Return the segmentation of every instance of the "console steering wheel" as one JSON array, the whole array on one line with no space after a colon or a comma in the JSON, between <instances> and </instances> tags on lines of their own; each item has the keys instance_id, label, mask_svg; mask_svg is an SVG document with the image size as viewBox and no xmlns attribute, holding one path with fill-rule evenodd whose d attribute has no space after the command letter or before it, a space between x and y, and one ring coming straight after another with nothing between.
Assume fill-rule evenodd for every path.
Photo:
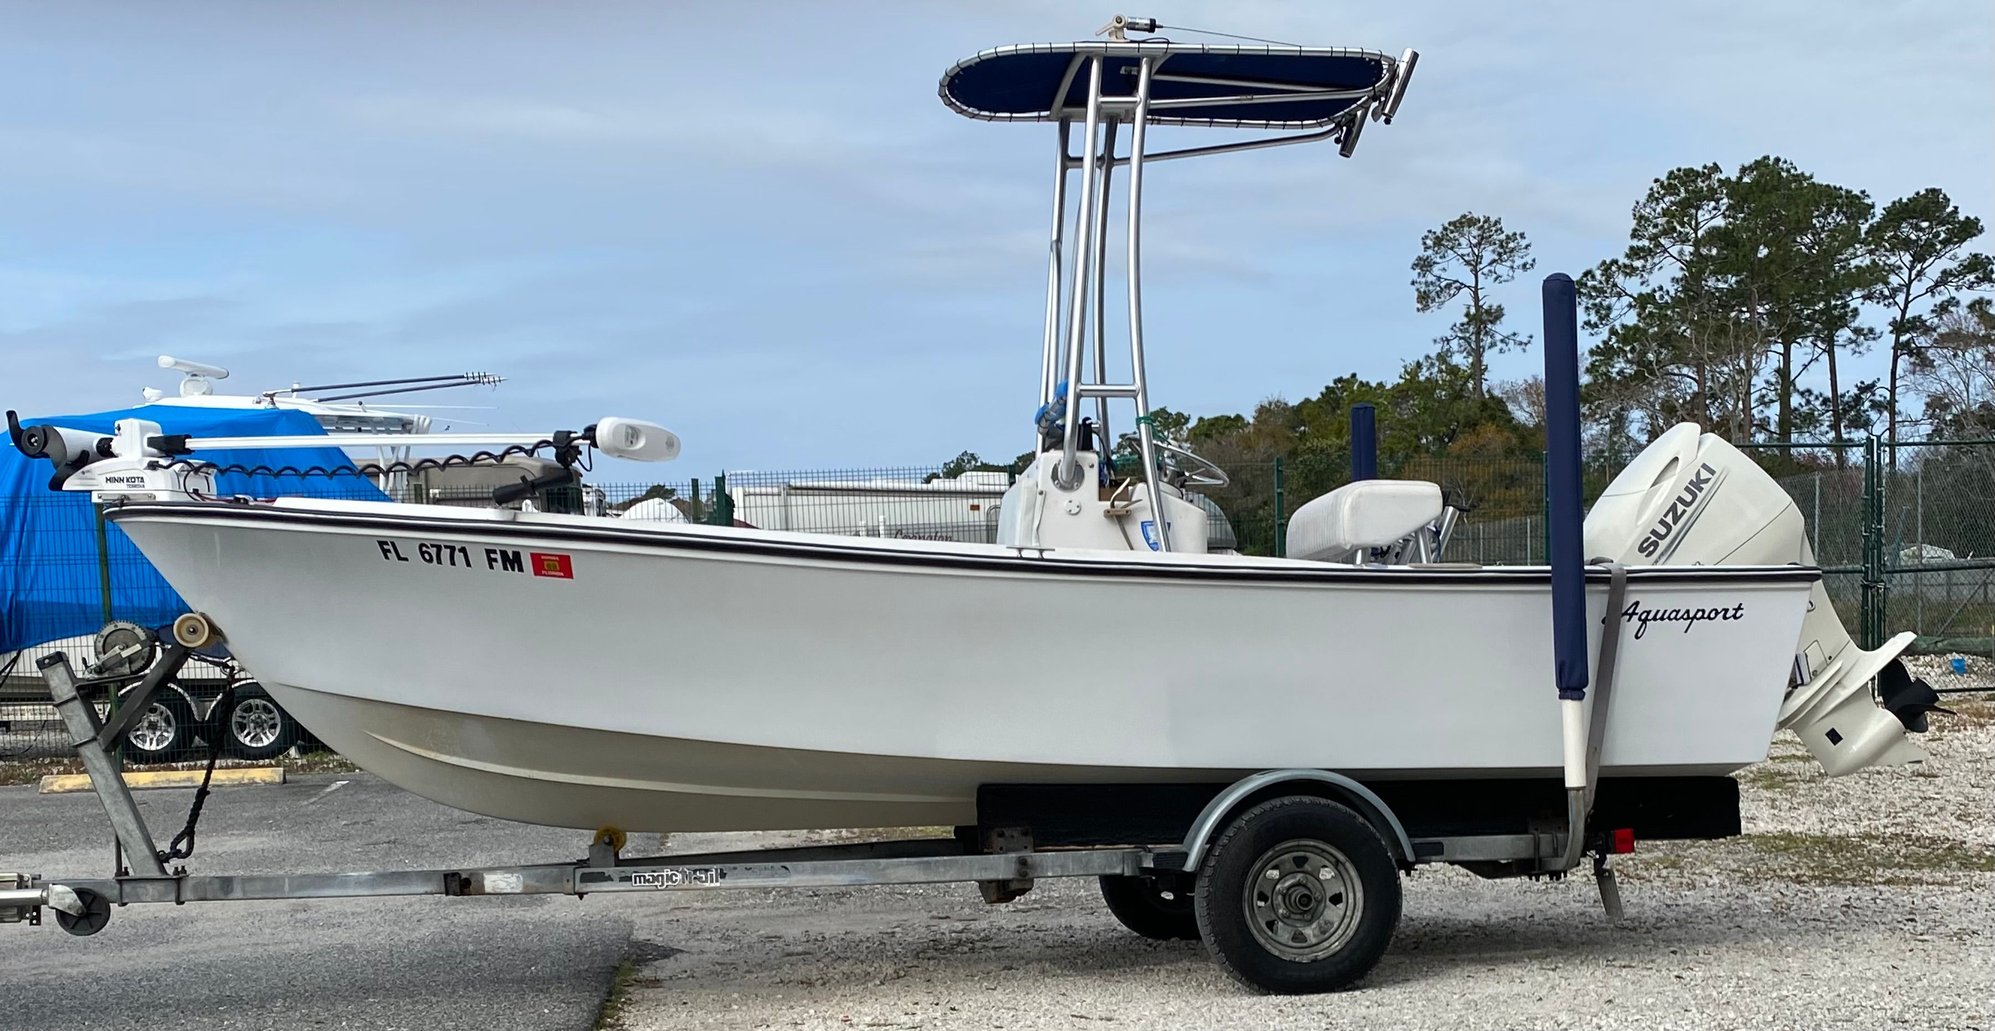
<instances>
[{"instance_id":1,"label":"console steering wheel","mask_svg":"<svg viewBox=\"0 0 1995 1031\"><path fill-rule=\"evenodd\" d=\"M1221 467L1184 447L1157 437L1153 437L1153 446L1177 456L1187 462L1192 468L1185 469L1187 486L1206 487L1224 487L1230 483L1230 477Z\"/></svg>"}]
</instances>

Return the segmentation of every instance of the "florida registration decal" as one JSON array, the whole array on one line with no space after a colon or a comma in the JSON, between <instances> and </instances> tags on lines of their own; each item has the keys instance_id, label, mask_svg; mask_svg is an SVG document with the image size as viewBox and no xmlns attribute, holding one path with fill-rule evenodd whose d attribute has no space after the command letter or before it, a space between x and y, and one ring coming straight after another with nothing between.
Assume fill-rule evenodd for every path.
<instances>
[{"instance_id":1,"label":"florida registration decal","mask_svg":"<svg viewBox=\"0 0 1995 1031\"><path fill-rule=\"evenodd\" d=\"M529 553L529 560L533 574L538 577L574 579L571 555L560 553L537 553Z\"/></svg>"},{"instance_id":2,"label":"florida registration decal","mask_svg":"<svg viewBox=\"0 0 1995 1031\"><path fill-rule=\"evenodd\" d=\"M530 573L536 577L573 580L572 556L567 553L522 552L516 549L493 546L476 549L471 545L452 542L409 541L383 538L374 541L382 561L445 569L492 572L520 575Z\"/></svg>"}]
</instances>

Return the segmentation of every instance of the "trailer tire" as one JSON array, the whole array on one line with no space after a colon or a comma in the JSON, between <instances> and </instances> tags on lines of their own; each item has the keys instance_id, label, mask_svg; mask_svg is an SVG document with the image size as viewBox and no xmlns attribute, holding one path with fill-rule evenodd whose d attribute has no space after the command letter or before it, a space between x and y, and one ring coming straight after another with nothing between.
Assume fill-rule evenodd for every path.
<instances>
[{"instance_id":1,"label":"trailer tire","mask_svg":"<svg viewBox=\"0 0 1995 1031\"><path fill-rule=\"evenodd\" d=\"M1106 875L1099 878L1103 899L1111 913L1128 929L1143 937L1159 940L1197 940L1199 932L1189 878L1174 877L1170 882L1160 878L1122 875Z\"/></svg>"},{"instance_id":2,"label":"trailer tire","mask_svg":"<svg viewBox=\"0 0 1995 1031\"><path fill-rule=\"evenodd\" d=\"M276 704L260 686L252 681L237 684L229 710L215 714L213 722L214 732L220 735L225 753L234 758L249 760L271 759L289 750L299 739L301 729L295 718Z\"/></svg>"},{"instance_id":3,"label":"trailer tire","mask_svg":"<svg viewBox=\"0 0 1995 1031\"><path fill-rule=\"evenodd\" d=\"M1209 953L1228 974L1249 988L1276 994L1333 992L1351 986L1371 971L1388 947L1400 917L1402 898L1398 869L1391 849L1371 822L1341 804L1313 796L1287 796L1260 803L1230 821L1200 864L1194 908L1199 929Z\"/></svg>"},{"instance_id":4,"label":"trailer tire","mask_svg":"<svg viewBox=\"0 0 1995 1031\"><path fill-rule=\"evenodd\" d=\"M122 743L125 757L132 762L141 764L181 762L193 751L197 725L192 707L186 697L170 685L155 694L143 716L126 732Z\"/></svg>"}]
</instances>

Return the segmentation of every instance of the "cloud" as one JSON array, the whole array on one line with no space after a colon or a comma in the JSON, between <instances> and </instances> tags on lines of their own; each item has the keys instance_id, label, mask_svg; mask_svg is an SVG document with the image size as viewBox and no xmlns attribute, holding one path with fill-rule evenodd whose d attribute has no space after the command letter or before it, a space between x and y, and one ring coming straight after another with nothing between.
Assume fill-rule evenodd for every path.
<instances>
[{"instance_id":1,"label":"cloud","mask_svg":"<svg viewBox=\"0 0 1995 1031\"><path fill-rule=\"evenodd\" d=\"M826 112L724 100L668 107L607 103L585 107L527 98L466 97L401 93L366 95L335 100L331 111L356 128L422 137L443 136L481 137L524 144L652 151L667 156L749 165L838 164L889 153L905 145L905 134L895 135L890 127L848 123L827 116Z\"/></svg>"},{"instance_id":2,"label":"cloud","mask_svg":"<svg viewBox=\"0 0 1995 1031\"><path fill-rule=\"evenodd\" d=\"M163 350L224 362L248 385L486 368L509 375L491 422L521 428L615 411L667 419L686 437L688 467L836 465L1015 451L1038 364L1051 130L963 121L935 102L935 74L959 57L997 42L1084 37L1100 23L1059 2L886 6L859 18L842 5L664 5L607 1L585 5L493 4L471 19L453 6L361 5L132 8L115 19L59 7L9 26L0 52L0 354L26 407L102 408L160 380L150 358ZM1466 209L1495 214L1533 237L1543 269L1581 269L1623 246L1628 211L1652 177L1675 165L1777 154L1883 200L1937 183L1972 213L1995 217L1995 142L1981 128L1994 123L1995 10L1983 5L1694 1L1585 11L1468 3L1329 7L1258 0L1186 0L1166 22L1424 56L1397 124L1372 127L1350 162L1320 144L1157 166L1146 182L1145 272L1156 401L1179 408L1244 410L1271 393L1305 397L1342 372L1381 377L1426 348L1448 319L1414 313L1406 271L1421 232ZM1501 293L1520 326L1535 321L1532 282Z\"/></svg>"}]
</instances>

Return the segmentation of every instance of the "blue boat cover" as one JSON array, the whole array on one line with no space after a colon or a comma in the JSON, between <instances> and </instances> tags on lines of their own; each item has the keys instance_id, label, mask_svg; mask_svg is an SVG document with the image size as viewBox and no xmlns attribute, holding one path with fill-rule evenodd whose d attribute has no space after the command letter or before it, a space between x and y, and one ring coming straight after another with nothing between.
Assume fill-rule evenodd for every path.
<instances>
[{"instance_id":1,"label":"blue boat cover","mask_svg":"<svg viewBox=\"0 0 1995 1031\"><path fill-rule=\"evenodd\" d=\"M96 514L88 493L50 490L53 467L44 460L28 459L0 438L0 654L96 631L104 624ZM140 418L160 424L163 432L203 436L264 436L321 434L325 431L311 415L294 410L206 408L150 404L129 410L25 420L109 435L119 419ZM163 625L189 609L119 528L106 526L113 617L155 627ZM358 476L252 476L228 472L217 476L217 492L223 495L337 497L386 500L367 480ZM198 457L222 466L232 464L353 469L353 462L337 447L202 452Z\"/></svg>"},{"instance_id":2,"label":"blue boat cover","mask_svg":"<svg viewBox=\"0 0 1995 1031\"><path fill-rule=\"evenodd\" d=\"M1088 100L1088 73L1078 58L1104 54L1103 95L1124 96L1133 93L1141 59L1163 57L1153 71L1152 101L1209 98L1212 103L1154 110L1148 119L1152 124L1268 128L1310 128L1330 125L1370 98L1346 92L1279 103L1243 103L1243 98L1299 91L1381 91L1396 70L1396 60L1382 53L1361 50L1267 46L1210 46L1148 41L1013 45L991 49L959 62L944 75L939 91L945 103L960 114L984 120L1043 121L1082 117Z\"/></svg>"}]
</instances>

